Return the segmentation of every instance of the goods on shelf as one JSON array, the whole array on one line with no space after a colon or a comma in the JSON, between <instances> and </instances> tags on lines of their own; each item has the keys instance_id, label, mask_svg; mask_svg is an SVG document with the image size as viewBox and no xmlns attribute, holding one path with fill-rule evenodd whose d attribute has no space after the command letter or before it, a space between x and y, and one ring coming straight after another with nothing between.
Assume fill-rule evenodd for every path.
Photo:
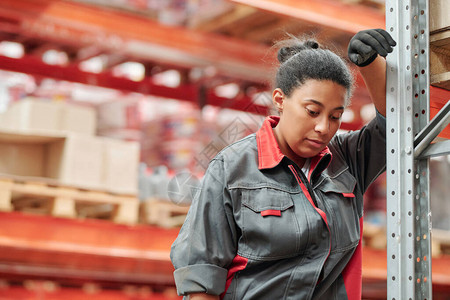
<instances>
[{"instance_id":1,"label":"goods on shelf","mask_svg":"<svg viewBox=\"0 0 450 300\"><path fill-rule=\"evenodd\" d=\"M450 8L449 0L431 0L430 3L430 81L432 85L443 88L450 91L450 65L449 61L450 37L450 20L448 16Z\"/></svg>"},{"instance_id":2,"label":"goods on shelf","mask_svg":"<svg viewBox=\"0 0 450 300\"><path fill-rule=\"evenodd\" d=\"M118 100L108 101L96 106L98 120L97 133L99 136L103 136L121 140L141 142L141 127L142 119L141 117L140 102L138 98L134 97L124 97Z\"/></svg>"},{"instance_id":3,"label":"goods on shelf","mask_svg":"<svg viewBox=\"0 0 450 300\"><path fill-rule=\"evenodd\" d=\"M139 176L138 180L139 198L141 201L145 201L151 199L168 200L168 187L170 179L169 172L168 168L163 165L157 166L152 168L150 173L147 166L145 163L141 162L139 166Z\"/></svg>"},{"instance_id":4,"label":"goods on shelf","mask_svg":"<svg viewBox=\"0 0 450 300\"><path fill-rule=\"evenodd\" d=\"M194 160L198 154L203 149L204 145L201 141L197 141L193 139L178 139L180 140L169 141L165 141L161 143L159 147L160 151L160 162L165 165L174 170L178 170L188 168L194 170L196 161Z\"/></svg>"},{"instance_id":5,"label":"goods on shelf","mask_svg":"<svg viewBox=\"0 0 450 300\"><path fill-rule=\"evenodd\" d=\"M174 107L173 111L163 111L158 115L152 116L152 118L144 123L142 127L142 138L141 142L142 148L142 156L141 160L149 166L152 167L160 165L164 165L173 170L177 170L185 168L192 167L195 155L203 148L203 139L200 132L202 117L199 109L190 105L180 104Z\"/></svg>"},{"instance_id":6,"label":"goods on shelf","mask_svg":"<svg viewBox=\"0 0 450 300\"><path fill-rule=\"evenodd\" d=\"M62 184L89 189L104 190L115 193L132 194L137 194L137 177L139 157L139 142L128 142L95 136L97 124L96 112L94 108L65 102L59 102L29 97L11 103L8 108L0 117L0 173L19 176L33 176L53 179Z\"/></svg>"},{"instance_id":7,"label":"goods on shelf","mask_svg":"<svg viewBox=\"0 0 450 300\"><path fill-rule=\"evenodd\" d=\"M135 142L118 141L100 137L76 134L27 134L22 132L0 131L0 173L18 176L32 176L53 179L62 184L89 189L104 190L119 193L136 194L139 157L139 145Z\"/></svg>"},{"instance_id":8,"label":"goods on shelf","mask_svg":"<svg viewBox=\"0 0 450 300\"><path fill-rule=\"evenodd\" d=\"M444 254L449 255L450 255L450 231L437 229L433 229L432 232L432 255L435 256L439 256Z\"/></svg>"},{"instance_id":9,"label":"goods on shelf","mask_svg":"<svg viewBox=\"0 0 450 300\"><path fill-rule=\"evenodd\" d=\"M449 2L446 0L431 0L430 3L430 32L442 31L449 30L448 27L450 25L450 21L448 17L448 13L450 8Z\"/></svg>"},{"instance_id":10,"label":"goods on shelf","mask_svg":"<svg viewBox=\"0 0 450 300\"><path fill-rule=\"evenodd\" d=\"M6 111L0 115L0 127L13 130L41 131L42 130L56 132L72 132L90 135L94 135L96 131L96 114L94 109L90 107L52 101L45 101L41 99L30 98L26 98L12 103Z\"/></svg>"},{"instance_id":11,"label":"goods on shelf","mask_svg":"<svg viewBox=\"0 0 450 300\"><path fill-rule=\"evenodd\" d=\"M109 131L117 129L136 130L140 130L141 126L141 120L139 102L137 99L129 98L131 99L126 98L113 101L109 101L101 104L96 107L97 111L98 121L98 130L100 133L104 131Z\"/></svg>"},{"instance_id":12,"label":"goods on shelf","mask_svg":"<svg viewBox=\"0 0 450 300\"><path fill-rule=\"evenodd\" d=\"M138 169L140 150L139 142L124 141L112 139L101 138L103 146L102 184L104 189L117 193L130 194L137 195L138 181Z\"/></svg>"},{"instance_id":13,"label":"goods on shelf","mask_svg":"<svg viewBox=\"0 0 450 300\"><path fill-rule=\"evenodd\" d=\"M253 115L249 113L233 111L225 109L214 109L210 107L206 107L201 110L191 105L179 104L177 107L158 116L154 116L143 124L142 131L142 151L141 160L151 167L164 164L171 170L189 169L193 172L204 172L210 160L222 149L226 146L256 131L261 124L264 117Z\"/></svg>"},{"instance_id":14,"label":"goods on shelf","mask_svg":"<svg viewBox=\"0 0 450 300\"><path fill-rule=\"evenodd\" d=\"M75 135L71 134L61 140L43 146L45 152L42 161L44 167L43 172L43 177L54 178L62 183L66 184L94 189L101 189L103 186L103 144L101 140L93 136Z\"/></svg>"}]
</instances>

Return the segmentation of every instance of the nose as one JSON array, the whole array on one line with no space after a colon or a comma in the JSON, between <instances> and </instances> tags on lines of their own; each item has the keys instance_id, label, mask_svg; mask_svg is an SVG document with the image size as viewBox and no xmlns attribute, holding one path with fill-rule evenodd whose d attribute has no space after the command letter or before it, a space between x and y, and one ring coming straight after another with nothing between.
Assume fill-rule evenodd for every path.
<instances>
[{"instance_id":1,"label":"nose","mask_svg":"<svg viewBox=\"0 0 450 300\"><path fill-rule=\"evenodd\" d=\"M315 119L317 120L315 126L315 131L321 134L325 134L329 133L330 127L330 123L328 117L323 116L323 117Z\"/></svg>"}]
</instances>

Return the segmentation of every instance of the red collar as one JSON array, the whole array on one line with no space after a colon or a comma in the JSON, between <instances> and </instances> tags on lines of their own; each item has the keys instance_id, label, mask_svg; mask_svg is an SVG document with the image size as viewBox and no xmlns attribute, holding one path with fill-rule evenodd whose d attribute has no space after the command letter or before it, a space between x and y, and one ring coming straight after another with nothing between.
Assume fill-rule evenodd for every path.
<instances>
[{"instance_id":1,"label":"red collar","mask_svg":"<svg viewBox=\"0 0 450 300\"><path fill-rule=\"evenodd\" d=\"M284 156L279 147L272 129L279 123L280 117L276 116L268 116L263 123L261 127L256 134L257 145L258 153L258 165L259 169L265 169L274 167L280 163Z\"/></svg>"},{"instance_id":2,"label":"red collar","mask_svg":"<svg viewBox=\"0 0 450 300\"><path fill-rule=\"evenodd\" d=\"M277 142L274 134L273 129L278 123L281 117L275 116L268 116L263 123L261 127L257 132L256 135L258 154L258 165L259 169L267 169L272 168L278 165L285 156L281 151ZM328 146L317 155L313 158L311 162L310 173L328 153L331 157L331 153L328 148ZM328 166L329 161L326 165Z\"/></svg>"}]
</instances>

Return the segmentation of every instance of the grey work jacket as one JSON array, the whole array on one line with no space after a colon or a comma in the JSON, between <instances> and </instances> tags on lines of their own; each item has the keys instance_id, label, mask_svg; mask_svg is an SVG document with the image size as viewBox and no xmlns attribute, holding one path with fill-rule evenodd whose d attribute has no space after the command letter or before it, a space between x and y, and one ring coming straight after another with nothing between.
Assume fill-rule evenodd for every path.
<instances>
[{"instance_id":1,"label":"grey work jacket","mask_svg":"<svg viewBox=\"0 0 450 300\"><path fill-rule=\"evenodd\" d=\"M376 177L385 170L385 119L378 113L376 118L360 130L334 136L326 149L312 159L309 174L305 174L288 158L281 153L272 130L278 122L279 117L268 117L259 131L225 148L211 161L203 179L201 188L194 199L185 222L171 250L171 259L175 268L174 276L178 293L182 295L197 292L219 295L224 299L328 299L361 299L361 250L360 239L362 232L363 194Z\"/></svg>"}]
</instances>

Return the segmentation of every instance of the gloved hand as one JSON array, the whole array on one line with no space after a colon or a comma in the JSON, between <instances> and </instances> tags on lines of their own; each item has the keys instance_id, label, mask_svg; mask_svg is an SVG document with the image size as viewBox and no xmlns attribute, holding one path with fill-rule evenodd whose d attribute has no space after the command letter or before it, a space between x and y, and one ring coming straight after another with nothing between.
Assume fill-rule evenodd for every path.
<instances>
[{"instance_id":1,"label":"gloved hand","mask_svg":"<svg viewBox=\"0 0 450 300\"><path fill-rule=\"evenodd\" d=\"M351 61L359 67L363 67L368 65L375 60L378 55L386 57L388 53L391 53L396 43L393 39L388 32L382 29L370 29L368 30L364 30L357 33L352 37L348 46L348 56Z\"/></svg>"}]
</instances>

